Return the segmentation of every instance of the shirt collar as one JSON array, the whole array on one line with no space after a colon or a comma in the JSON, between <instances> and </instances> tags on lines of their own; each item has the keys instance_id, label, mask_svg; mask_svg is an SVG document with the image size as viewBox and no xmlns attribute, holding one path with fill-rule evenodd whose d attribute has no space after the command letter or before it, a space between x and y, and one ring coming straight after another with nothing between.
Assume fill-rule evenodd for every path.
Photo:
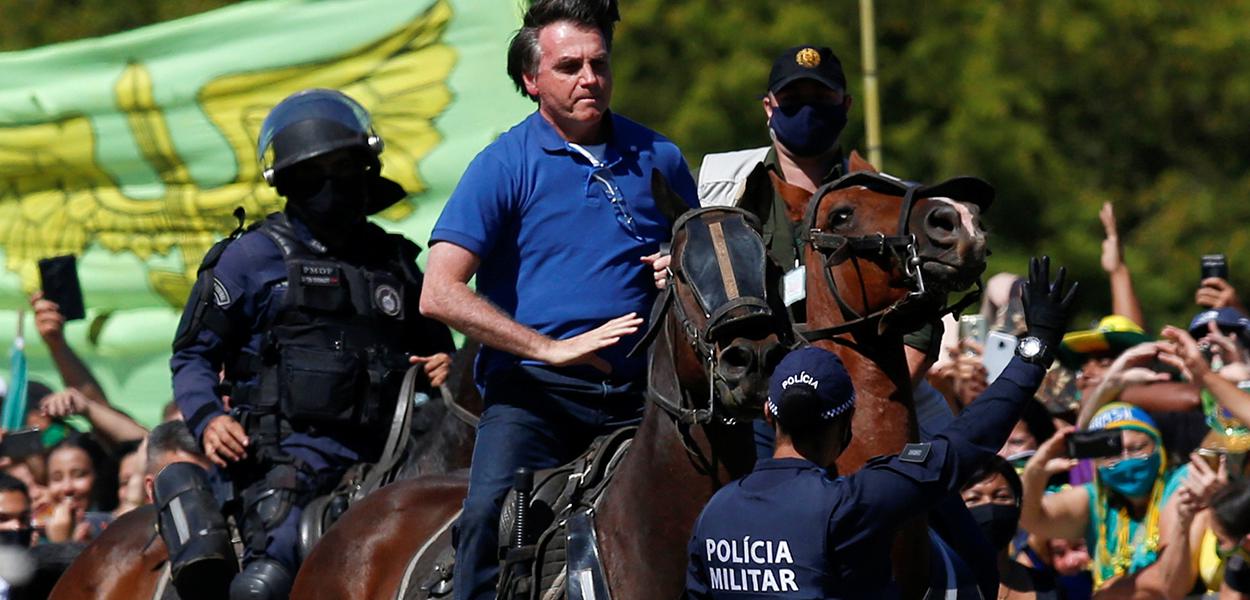
<instances>
[{"instance_id":1,"label":"shirt collar","mask_svg":"<svg viewBox=\"0 0 1250 600\"><path fill-rule=\"evenodd\" d=\"M801 470L814 469L823 472L826 470L808 459L787 457L789 458L767 458L758 460L753 471L783 470L787 469L796 470Z\"/></svg>"},{"instance_id":2,"label":"shirt collar","mask_svg":"<svg viewBox=\"0 0 1250 600\"><path fill-rule=\"evenodd\" d=\"M557 152L572 153L566 142L549 122L545 119L539 111L535 111L529 118L540 147L547 152ZM616 115L609 110L603 117L606 130L605 140L610 151L607 153L608 163L615 162L614 157L620 157L623 153L616 131ZM633 146L629 150L637 150Z\"/></svg>"}]
</instances>

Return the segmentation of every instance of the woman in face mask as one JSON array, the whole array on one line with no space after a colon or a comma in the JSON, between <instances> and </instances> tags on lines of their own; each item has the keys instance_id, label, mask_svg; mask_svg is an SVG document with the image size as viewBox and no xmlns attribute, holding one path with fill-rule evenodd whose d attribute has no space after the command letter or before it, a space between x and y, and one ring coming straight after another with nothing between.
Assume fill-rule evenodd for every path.
<instances>
[{"instance_id":1,"label":"woman in face mask","mask_svg":"<svg viewBox=\"0 0 1250 600\"><path fill-rule=\"evenodd\" d=\"M1013 467L1003 458L997 456L982 465L971 477L968 484L961 490L961 495L970 512L979 525L981 532L996 550L1000 582L998 599L1038 599L1045 600L1058 598L1053 581L1044 574L1030 569L1011 558L1012 542L1018 531L1022 484Z\"/></svg>"},{"instance_id":2,"label":"woman in face mask","mask_svg":"<svg viewBox=\"0 0 1250 600\"><path fill-rule=\"evenodd\" d=\"M1070 539L1083 537L1091 551L1095 597L1127 597L1137 592L1166 594L1168 574L1157 565L1163 541L1181 524L1176 521L1173 493L1183 480L1186 467L1168 475L1166 455L1157 426L1146 412L1134 406L1119 402L1106 405L1096 413L1090 424L1090 430L1117 430L1121 432L1123 445L1120 455L1094 459L1095 481L1044 496L1047 478L1076 466L1076 460L1068 457L1066 441L1072 430L1065 427L1043 444L1024 469L1021 525L1030 532L1044 538Z\"/></svg>"}]
</instances>

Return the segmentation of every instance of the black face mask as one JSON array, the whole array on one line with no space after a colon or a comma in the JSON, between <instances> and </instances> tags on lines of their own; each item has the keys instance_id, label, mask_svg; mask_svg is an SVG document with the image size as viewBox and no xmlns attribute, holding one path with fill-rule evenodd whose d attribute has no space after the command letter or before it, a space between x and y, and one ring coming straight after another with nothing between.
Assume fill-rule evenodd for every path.
<instances>
[{"instance_id":1,"label":"black face mask","mask_svg":"<svg viewBox=\"0 0 1250 600\"><path fill-rule=\"evenodd\" d=\"M31 542L33 530L29 528L14 530L8 530L0 531L0 546L16 546L25 548L29 548Z\"/></svg>"},{"instance_id":2,"label":"black face mask","mask_svg":"<svg viewBox=\"0 0 1250 600\"><path fill-rule=\"evenodd\" d=\"M287 211L299 218L311 231L318 240L331 247L341 246L350 239L352 231L366 222L366 208L369 198L369 174L361 172L289 183L287 191Z\"/></svg>"},{"instance_id":3,"label":"black face mask","mask_svg":"<svg viewBox=\"0 0 1250 600\"><path fill-rule=\"evenodd\" d=\"M1018 506L987 503L968 508L970 512L978 524L983 534L996 551L1004 548L1009 544L1016 534L1021 511Z\"/></svg>"}]
</instances>

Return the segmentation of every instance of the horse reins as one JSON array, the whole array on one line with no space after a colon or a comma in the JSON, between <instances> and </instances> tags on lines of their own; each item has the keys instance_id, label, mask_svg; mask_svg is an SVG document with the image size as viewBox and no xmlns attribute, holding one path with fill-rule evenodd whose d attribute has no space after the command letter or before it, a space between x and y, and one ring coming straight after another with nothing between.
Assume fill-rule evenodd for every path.
<instances>
[{"instance_id":1,"label":"horse reins","mask_svg":"<svg viewBox=\"0 0 1250 600\"><path fill-rule=\"evenodd\" d=\"M822 272L828 289L844 315L853 317L840 324L822 328L810 328L804 323L798 323L793 326L796 335L806 343L826 339L870 323L880 324L885 317L928 293L923 277L922 260L918 253L916 236L909 232L909 223L918 192L924 186L873 173L855 172L828 183L817 190L807 208L804 220L804 227L799 233L799 240L812 245L823 257ZM902 190L903 206L898 219L897 235L887 236L881 232L859 236L849 236L831 233L820 228L817 223L819 205L825 194L854 186L863 186L873 191L890 194ZM884 308L862 315L845 301L832 275L832 267L851 259L889 257L893 263L902 265L905 281L911 289L907 295ZM980 299L982 284L978 278L975 289L956 302L941 309L938 314L939 318L947 313L956 314ZM866 298L868 294L865 284L860 280L861 295Z\"/></svg>"}]
</instances>

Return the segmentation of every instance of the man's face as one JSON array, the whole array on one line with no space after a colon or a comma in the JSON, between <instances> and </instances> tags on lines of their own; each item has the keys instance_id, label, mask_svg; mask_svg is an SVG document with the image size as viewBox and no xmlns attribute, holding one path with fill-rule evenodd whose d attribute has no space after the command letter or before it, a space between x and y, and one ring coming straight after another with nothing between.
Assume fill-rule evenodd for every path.
<instances>
[{"instance_id":1,"label":"man's face","mask_svg":"<svg viewBox=\"0 0 1250 600\"><path fill-rule=\"evenodd\" d=\"M1115 357L1110 354L1099 354L1090 356L1078 371L1076 375L1076 387L1083 397L1094 390L1100 384L1107 369L1112 363Z\"/></svg>"},{"instance_id":2,"label":"man's face","mask_svg":"<svg viewBox=\"0 0 1250 600\"><path fill-rule=\"evenodd\" d=\"M612 88L612 80L608 49L601 33L593 27L586 27L567 21L560 21L540 29L538 38L541 57L535 75L523 74L526 92L537 98L542 112L557 123L597 123L608 110Z\"/></svg>"},{"instance_id":3,"label":"man's face","mask_svg":"<svg viewBox=\"0 0 1250 600\"><path fill-rule=\"evenodd\" d=\"M851 98L842 90L835 90L819 82L808 79L801 79L790 83L773 93L769 93L763 100L763 104L767 118L771 119L773 111L780 106L815 104L820 105L844 105L849 110L851 103Z\"/></svg>"},{"instance_id":4,"label":"man's face","mask_svg":"<svg viewBox=\"0 0 1250 600\"><path fill-rule=\"evenodd\" d=\"M1006 458L1028 450L1036 450L1039 444L1028 428L1024 420L1019 420L1014 427L1007 441L998 453L1002 457Z\"/></svg>"},{"instance_id":5,"label":"man's face","mask_svg":"<svg viewBox=\"0 0 1250 600\"><path fill-rule=\"evenodd\" d=\"M15 531L28 527L30 518L30 501L26 495L16 490L0 491L0 531Z\"/></svg>"}]
</instances>

